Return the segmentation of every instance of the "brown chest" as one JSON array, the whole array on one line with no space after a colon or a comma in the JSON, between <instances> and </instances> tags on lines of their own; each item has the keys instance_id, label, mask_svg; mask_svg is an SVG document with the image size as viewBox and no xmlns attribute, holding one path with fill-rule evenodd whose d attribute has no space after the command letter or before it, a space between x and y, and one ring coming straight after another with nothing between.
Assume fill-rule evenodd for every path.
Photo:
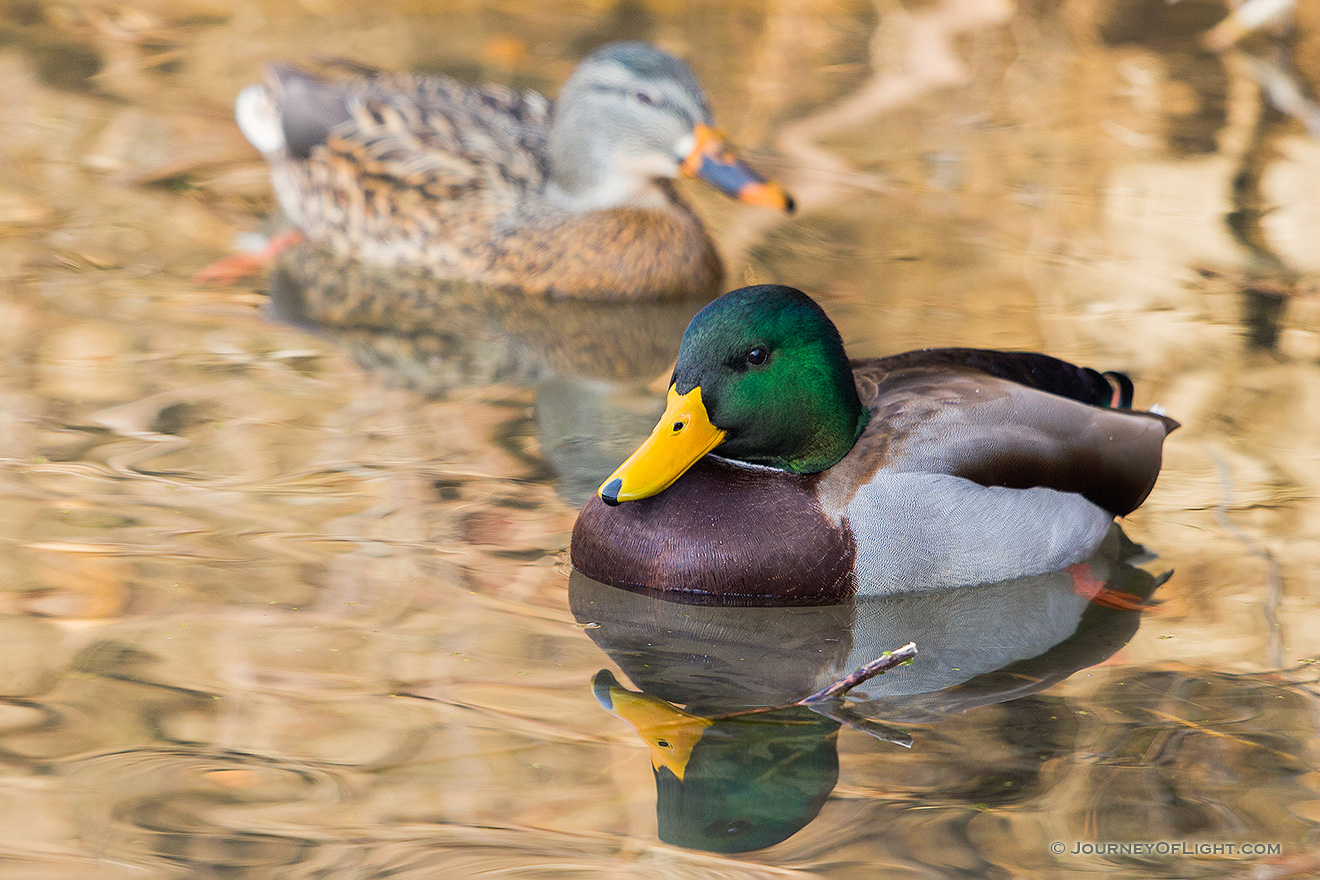
<instances>
[{"instance_id":1,"label":"brown chest","mask_svg":"<svg viewBox=\"0 0 1320 880\"><path fill-rule=\"evenodd\" d=\"M593 496L579 516L572 535L572 565L592 578L615 586L659 592L694 603L751 604L822 604L849 598L854 590L852 573L857 550L850 533L825 516L815 496L816 478L737 466L708 456L688 471L672 487L654 497L610 507Z\"/></svg>"}]
</instances>

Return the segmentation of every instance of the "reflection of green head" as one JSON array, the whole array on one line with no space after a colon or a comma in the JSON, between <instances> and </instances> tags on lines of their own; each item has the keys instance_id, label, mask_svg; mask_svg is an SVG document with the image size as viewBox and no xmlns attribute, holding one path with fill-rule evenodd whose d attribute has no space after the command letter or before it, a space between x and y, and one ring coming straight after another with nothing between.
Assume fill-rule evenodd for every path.
<instances>
[{"instance_id":1,"label":"reflection of green head","mask_svg":"<svg viewBox=\"0 0 1320 880\"><path fill-rule=\"evenodd\" d=\"M791 836L816 816L838 780L837 724L802 707L717 720L690 714L658 698L625 689L605 670L593 679L595 695L606 709L631 724L649 748L656 780L658 833L661 840L679 846L717 852L743 852L767 847Z\"/></svg>"},{"instance_id":2,"label":"reflection of green head","mask_svg":"<svg viewBox=\"0 0 1320 880\"><path fill-rule=\"evenodd\" d=\"M707 728L692 751L682 780L663 767L656 768L658 836L667 843L699 850L729 853L762 849L784 840L800 830L817 815L838 780L837 724L802 708L720 721Z\"/></svg>"}]
</instances>

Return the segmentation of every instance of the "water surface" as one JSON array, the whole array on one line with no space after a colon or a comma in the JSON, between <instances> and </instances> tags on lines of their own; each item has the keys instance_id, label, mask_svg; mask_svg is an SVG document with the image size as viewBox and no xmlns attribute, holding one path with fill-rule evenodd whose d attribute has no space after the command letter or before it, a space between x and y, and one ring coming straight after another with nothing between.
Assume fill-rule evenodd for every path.
<instances>
[{"instance_id":1,"label":"water surface","mask_svg":"<svg viewBox=\"0 0 1320 880\"><path fill-rule=\"evenodd\" d=\"M1201 35L1226 13L1218 2L1135 0L1097 4L930 3L471 4L433 11L421 3L0 3L0 80L6 109L0 169L0 859L5 877L873 877L1204 877L1303 876L1316 871L1320 528L1320 140L1262 93L1315 95L1318 20L1304 4L1291 31L1266 30L1219 54L1202 48ZM1014 600L990 593L990 613L938 612L963 628L927 637L926 666L894 671L852 701L848 722L788 714L780 731L734 725L725 745L812 757L790 781L813 817L783 841L737 855L675 845L646 737L599 699L611 679L623 690L711 715L803 697L854 658L856 609L796 611L764 620L775 646L744 634L754 614L730 617L733 656L711 648L711 620L673 642L618 627L662 610L611 605L615 619L574 607L565 548L578 503L651 425L677 336L696 303L633 312L438 292L432 308L381 322L345 306L366 281L291 259L266 283L219 291L189 281L273 210L264 168L231 121L231 99L266 59L335 56L553 91L587 49L612 37L651 38L692 60L724 128L797 196L802 211L788 220L685 187L720 242L733 283L778 280L806 289L829 310L855 357L941 344L1031 349L1134 375L1140 405L1160 404L1179 421L1157 489L1123 529L1157 556L1123 563L1161 606L1140 618L1058 598L1053 614L1010 614ZM1078 842L1278 843L1278 855L1075 855ZM936 611L886 610L881 621L932 620ZM908 639L895 623L868 648Z\"/></svg>"}]
</instances>

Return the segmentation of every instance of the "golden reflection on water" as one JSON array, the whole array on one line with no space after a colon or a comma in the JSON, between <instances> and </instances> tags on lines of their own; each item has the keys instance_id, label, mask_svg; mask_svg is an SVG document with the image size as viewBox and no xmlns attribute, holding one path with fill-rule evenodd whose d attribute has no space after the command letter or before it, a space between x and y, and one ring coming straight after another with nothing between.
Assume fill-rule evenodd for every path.
<instances>
[{"instance_id":1,"label":"golden reflection on water","mask_svg":"<svg viewBox=\"0 0 1320 880\"><path fill-rule=\"evenodd\" d=\"M1218 2L1135 0L1038 6L988 0L909 4L825 0L788 4L494 4L435 9L423 3L17 2L0 2L0 77L6 111L0 147L0 746L0 863L7 878L461 876L492 870L541 877L967 876L1238 876L1258 862L1206 857L1148 862L1050 855L1050 841L1188 839L1281 842L1280 876L1305 876L1319 818L1314 684L1320 551L1320 250L1320 140L1261 99L1259 65L1293 58L1301 93L1314 95L1320 15L1302 2L1292 33L1265 29L1220 56L1202 49L1199 35L1225 14ZM1158 401L1180 421L1159 486L1125 528L1176 573L1158 593L1164 604L1114 657L1041 693L914 726L911 751L844 729L839 735L839 783L816 821L782 844L734 859L657 843L654 788L645 747L592 698L590 677L608 662L570 615L563 550L584 485L649 426L668 335L686 316L668 314L603 360L599 325L484 300L460 304L447 334L280 324L263 317L264 293L199 289L187 280L272 209L265 171L230 119L231 98L267 59L331 56L553 90L588 47L619 36L652 38L692 59L724 127L800 198L801 214L789 221L689 190L727 256L732 281L783 280L820 298L858 357L944 343L1030 349L1134 373L1141 405Z\"/></svg>"}]
</instances>

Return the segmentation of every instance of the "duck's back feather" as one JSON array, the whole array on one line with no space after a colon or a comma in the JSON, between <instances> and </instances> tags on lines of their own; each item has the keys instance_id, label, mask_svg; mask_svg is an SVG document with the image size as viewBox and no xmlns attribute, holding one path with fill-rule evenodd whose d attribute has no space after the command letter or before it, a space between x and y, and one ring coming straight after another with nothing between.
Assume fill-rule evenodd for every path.
<instances>
[{"instance_id":1,"label":"duck's back feather","mask_svg":"<svg viewBox=\"0 0 1320 880\"><path fill-rule=\"evenodd\" d=\"M386 73L331 81L287 65L270 68L265 95L278 121L284 149L269 154L275 191L286 216L311 239L374 263L390 265L428 265L445 273L476 280L487 270L509 217L545 184L550 101L532 91L517 92L497 86L469 86L445 77Z\"/></svg>"},{"instance_id":2,"label":"duck's back feather","mask_svg":"<svg viewBox=\"0 0 1320 880\"><path fill-rule=\"evenodd\" d=\"M551 109L549 100L532 91L516 91L496 85L470 86L444 76L381 72L344 80L328 80L287 64L270 67L269 78L291 157L302 159L310 158L316 147L325 145L349 161L366 163L362 172L409 181L425 173L460 184L479 179L493 191L507 187L523 191L542 187L546 176L545 153Z\"/></svg>"},{"instance_id":3,"label":"duck's back feather","mask_svg":"<svg viewBox=\"0 0 1320 880\"><path fill-rule=\"evenodd\" d=\"M1122 408L1131 408L1131 383L1124 374L1109 372L1104 373L1040 353L952 347L923 349L871 360L853 363L855 367L867 366L865 373L873 374L873 366L882 365L885 372L894 373L907 369L941 369L968 370L986 374L1085 403L1109 407L1117 397L1122 403ZM859 382L864 381L865 375L859 375Z\"/></svg>"},{"instance_id":4,"label":"duck's back feather","mask_svg":"<svg viewBox=\"0 0 1320 880\"><path fill-rule=\"evenodd\" d=\"M837 493L835 504L847 504L846 487L865 485L879 470L955 475L985 486L1016 488L1039 487L1080 494L1112 515L1125 515L1140 505L1153 487L1161 465L1163 440L1178 424L1165 416L1104 407L1114 390L1103 375L1043 355L959 349L937 349L854 363L854 373L863 404L869 407L878 430L867 430L847 458L830 471L824 493Z\"/></svg>"}]
</instances>

